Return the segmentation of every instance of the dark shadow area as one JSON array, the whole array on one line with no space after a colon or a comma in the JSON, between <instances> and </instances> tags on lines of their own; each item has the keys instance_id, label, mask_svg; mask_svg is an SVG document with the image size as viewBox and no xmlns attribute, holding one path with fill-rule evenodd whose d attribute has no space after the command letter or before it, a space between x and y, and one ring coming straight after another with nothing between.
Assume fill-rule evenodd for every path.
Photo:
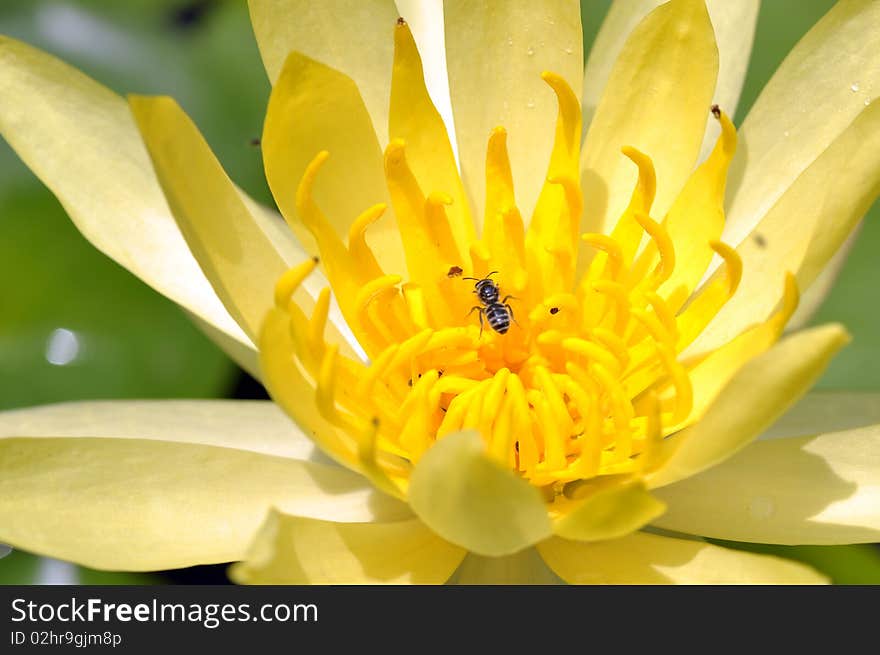
<instances>
[{"instance_id":1,"label":"dark shadow area","mask_svg":"<svg viewBox=\"0 0 880 655\"><path fill-rule=\"evenodd\" d=\"M212 12L220 6L219 0L191 0L182 4L170 11L167 20L168 26L173 29L180 32L189 32L202 25Z\"/></svg>"},{"instance_id":2,"label":"dark shadow area","mask_svg":"<svg viewBox=\"0 0 880 655\"><path fill-rule=\"evenodd\" d=\"M167 584L208 585L226 585L231 584L227 576L227 571L229 564L222 564L196 566L183 569L179 569L159 572Z\"/></svg>"},{"instance_id":3,"label":"dark shadow area","mask_svg":"<svg viewBox=\"0 0 880 655\"><path fill-rule=\"evenodd\" d=\"M266 400L271 399L262 384L243 370L239 369L238 374L233 381L228 397L233 399L256 400Z\"/></svg>"}]
</instances>

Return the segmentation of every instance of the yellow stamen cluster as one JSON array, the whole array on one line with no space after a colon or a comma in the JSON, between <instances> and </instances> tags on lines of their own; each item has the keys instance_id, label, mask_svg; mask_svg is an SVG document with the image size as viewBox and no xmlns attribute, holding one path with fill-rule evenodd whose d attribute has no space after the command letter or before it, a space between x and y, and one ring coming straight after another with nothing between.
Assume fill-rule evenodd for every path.
<instances>
[{"instance_id":1,"label":"yellow stamen cluster","mask_svg":"<svg viewBox=\"0 0 880 655\"><path fill-rule=\"evenodd\" d=\"M580 108L576 96L561 77L546 72L543 77L557 96L559 107L556 134L547 179L527 229L517 209L504 129L493 130L487 148L485 221L481 237L448 215L449 189L422 189L409 163L405 141L393 139L385 151L386 179L409 271L384 271L364 235L386 208L383 204L368 208L353 222L345 245L312 198L316 175L329 153L320 153L306 170L297 192L297 211L319 245L323 265L345 318L370 360L366 365L323 341L331 296L325 288L310 319L290 302L291 294L317 263L308 261L286 274L276 288L276 304L289 313L295 362L316 385L318 410L349 439L352 464L404 495L410 470L438 438L463 429L479 430L490 456L537 486L559 491L568 482L652 470L662 437L693 420L692 364L679 356L734 293L741 275L741 261L733 249L713 239L705 252L723 257L724 267L697 295L692 295L709 262L678 262L671 232L675 230L675 207L661 223L650 217L656 183L651 158L631 147L622 150L640 172L629 204L610 235L579 233L583 202L579 181ZM724 179L735 147L735 131L728 117L715 109L723 131L712 154L693 175L691 195L709 189L711 198L723 198ZM468 310L479 304L471 278L482 279L492 272L503 297L509 295L513 317L509 331L501 335ZM793 309L789 292L785 313ZM394 64L405 66L405 55Z\"/></svg>"}]
</instances>

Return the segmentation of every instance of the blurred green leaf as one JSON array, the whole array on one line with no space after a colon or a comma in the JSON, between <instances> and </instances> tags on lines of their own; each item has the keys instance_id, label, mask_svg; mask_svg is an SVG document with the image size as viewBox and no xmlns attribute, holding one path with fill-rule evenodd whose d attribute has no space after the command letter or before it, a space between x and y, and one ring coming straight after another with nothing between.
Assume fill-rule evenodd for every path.
<instances>
[{"instance_id":1,"label":"blurred green leaf","mask_svg":"<svg viewBox=\"0 0 880 655\"><path fill-rule=\"evenodd\" d=\"M92 248L75 230L56 201L4 143L0 147L0 221L4 237L0 245L0 291L3 311L0 315L0 408L92 397L194 397L226 395L236 370L172 303L164 299ZM109 3L89 0L70 2L18 0L4 3L0 13L0 31L32 43L72 63L116 91L175 95L193 116L235 180L259 199L271 201L263 178L260 151L249 142L260 133L269 86L250 30L245 3L168 0L144 2ZM199 19L188 23L182 16Z\"/></svg>"},{"instance_id":2,"label":"blurred green leaf","mask_svg":"<svg viewBox=\"0 0 880 655\"><path fill-rule=\"evenodd\" d=\"M785 546L731 542L716 540L707 540L718 545L745 551L776 556L802 562L828 575L834 584L880 584L880 547L872 544L859 544L836 546Z\"/></svg>"},{"instance_id":3,"label":"blurred green leaf","mask_svg":"<svg viewBox=\"0 0 880 655\"><path fill-rule=\"evenodd\" d=\"M613 0L581 0L581 12L583 35L584 42L583 53L585 61L589 55L590 47L594 41L600 29L605 16Z\"/></svg>"},{"instance_id":4,"label":"blurred green leaf","mask_svg":"<svg viewBox=\"0 0 880 655\"><path fill-rule=\"evenodd\" d=\"M226 396L237 371L223 354L193 326L179 308L95 250L75 229L58 203L4 143L0 142L0 298L0 409L85 398ZM68 61L121 94L134 92L177 96L199 124L236 181L262 201L271 202L264 180L259 149L248 144L251 138L259 135L269 86L250 32L245 3L168 0L131 0L125 3L84 0L77 2L6 0L0 8L0 32L25 40ZM15 551L0 563L0 583L30 583L49 567L67 566ZM81 584L140 584L162 579L155 576L117 574L67 567Z\"/></svg>"},{"instance_id":5,"label":"blurred green leaf","mask_svg":"<svg viewBox=\"0 0 880 655\"><path fill-rule=\"evenodd\" d=\"M864 226L830 294L812 320L812 324L831 322L842 322L853 335L853 341L837 355L816 388L851 390L880 390L880 304L877 291L877 254L880 250L880 204L876 203L864 220Z\"/></svg>"},{"instance_id":6,"label":"blurred green leaf","mask_svg":"<svg viewBox=\"0 0 880 655\"><path fill-rule=\"evenodd\" d=\"M0 242L0 295L4 299L0 330L0 407L6 408L82 398L165 397L200 397L222 395L228 389L232 369L225 357L189 321L181 311L93 248L81 237L56 201L44 189L25 188L0 194L3 238Z\"/></svg>"},{"instance_id":7,"label":"blurred green leaf","mask_svg":"<svg viewBox=\"0 0 880 655\"><path fill-rule=\"evenodd\" d=\"M14 551L3 560L0 570L0 585L67 584L96 585L148 585L163 584L167 582L163 576L155 574L98 571L51 559L38 557L19 551Z\"/></svg>"}]
</instances>

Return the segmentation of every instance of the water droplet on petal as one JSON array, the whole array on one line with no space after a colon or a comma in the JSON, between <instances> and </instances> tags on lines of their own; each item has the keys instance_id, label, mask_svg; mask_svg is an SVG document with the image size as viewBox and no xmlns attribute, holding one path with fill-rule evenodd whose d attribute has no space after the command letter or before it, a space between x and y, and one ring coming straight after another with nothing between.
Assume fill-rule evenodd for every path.
<instances>
[{"instance_id":1,"label":"water droplet on petal","mask_svg":"<svg viewBox=\"0 0 880 655\"><path fill-rule=\"evenodd\" d=\"M770 519L775 513L775 504L771 498L762 496L758 496L751 500L748 507L749 511L753 518L760 519Z\"/></svg>"},{"instance_id":2,"label":"water droplet on petal","mask_svg":"<svg viewBox=\"0 0 880 655\"><path fill-rule=\"evenodd\" d=\"M787 130L783 133L785 137L789 137L790 136L790 132Z\"/></svg>"},{"instance_id":3,"label":"water droplet on petal","mask_svg":"<svg viewBox=\"0 0 880 655\"><path fill-rule=\"evenodd\" d=\"M869 106L871 104L871 100L869 99L865 99L864 104L865 106Z\"/></svg>"},{"instance_id":4,"label":"water droplet on petal","mask_svg":"<svg viewBox=\"0 0 880 655\"><path fill-rule=\"evenodd\" d=\"M564 50L566 54L572 54L573 52L573 48L569 47L566 47Z\"/></svg>"},{"instance_id":5,"label":"water droplet on petal","mask_svg":"<svg viewBox=\"0 0 880 655\"><path fill-rule=\"evenodd\" d=\"M533 56L535 52L534 48L530 46L529 46L527 50L527 55L529 56Z\"/></svg>"},{"instance_id":6,"label":"water droplet on petal","mask_svg":"<svg viewBox=\"0 0 880 655\"><path fill-rule=\"evenodd\" d=\"M860 86L858 82L853 82L850 87L851 91L855 92L859 92Z\"/></svg>"},{"instance_id":7,"label":"water droplet on petal","mask_svg":"<svg viewBox=\"0 0 880 655\"><path fill-rule=\"evenodd\" d=\"M534 108L536 103L535 102L533 99L529 99L526 104L527 107L531 109L532 108Z\"/></svg>"}]
</instances>

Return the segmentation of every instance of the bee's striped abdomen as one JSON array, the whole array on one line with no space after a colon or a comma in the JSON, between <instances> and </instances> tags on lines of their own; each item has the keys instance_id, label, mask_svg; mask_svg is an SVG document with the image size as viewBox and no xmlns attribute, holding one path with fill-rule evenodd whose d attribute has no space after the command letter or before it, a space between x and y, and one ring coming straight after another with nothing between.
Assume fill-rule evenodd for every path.
<instances>
[{"instance_id":1,"label":"bee's striped abdomen","mask_svg":"<svg viewBox=\"0 0 880 655\"><path fill-rule=\"evenodd\" d=\"M508 331L510 324L510 314L508 308L499 303L492 303L487 306L484 311L487 320L491 328L500 334L504 334Z\"/></svg>"}]
</instances>

